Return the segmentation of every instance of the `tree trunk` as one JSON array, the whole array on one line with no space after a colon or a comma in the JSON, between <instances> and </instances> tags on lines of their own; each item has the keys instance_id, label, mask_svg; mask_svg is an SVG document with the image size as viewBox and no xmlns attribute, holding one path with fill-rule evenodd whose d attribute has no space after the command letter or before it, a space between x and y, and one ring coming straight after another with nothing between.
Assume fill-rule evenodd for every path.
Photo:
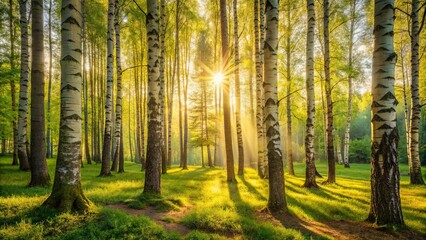
<instances>
[{"instance_id":1,"label":"tree trunk","mask_svg":"<svg viewBox=\"0 0 426 240\"><path fill-rule=\"evenodd\" d=\"M224 127L226 154L227 182L235 182L233 151L232 135L231 122L230 97L230 83L228 71L227 67L228 67L229 48L228 37L228 25L226 9L226 0L220 0L220 9L221 27L222 49L222 74L224 75L223 84L223 100L224 122Z\"/></svg>"},{"instance_id":2,"label":"tree trunk","mask_svg":"<svg viewBox=\"0 0 426 240\"><path fill-rule=\"evenodd\" d=\"M161 174L160 174L162 137L161 120L162 122L161 113L161 108L163 99L160 98L160 85L159 81L160 75L160 71L158 63L160 50L159 47L159 28L158 5L157 0L147 0L147 29L148 51L148 130L148 134L146 164L146 170L144 188L143 193L149 193L160 194L161 190Z\"/></svg>"},{"instance_id":3,"label":"tree trunk","mask_svg":"<svg viewBox=\"0 0 426 240\"><path fill-rule=\"evenodd\" d=\"M52 158L53 156L52 151L52 146L51 125L51 100L52 78L52 62L53 58L52 41L52 0L50 0L49 6L49 10L48 15L49 13L48 25L49 37L48 35L49 53L49 67L48 86L47 107L47 138L46 136L47 142L47 152L46 157L48 158Z\"/></svg>"},{"instance_id":4,"label":"tree trunk","mask_svg":"<svg viewBox=\"0 0 426 240\"><path fill-rule=\"evenodd\" d=\"M81 125L81 100L82 76L81 72L82 68L81 33L82 29L81 6L81 1L73 0L62 0L61 22L61 112L59 146L54 183L51 195L43 204L57 209L62 212L77 211L85 211L89 208L90 204L89 200L84 196L81 185L80 163L82 158L81 153L81 142L82 138Z\"/></svg>"},{"instance_id":5,"label":"tree trunk","mask_svg":"<svg viewBox=\"0 0 426 240\"><path fill-rule=\"evenodd\" d=\"M27 128L28 106L28 73L29 75L28 60L29 56L28 51L28 23L26 14L27 14L27 0L20 0L19 3L20 14L21 48L21 55L20 59L21 63L20 76L19 108L18 115L18 156L19 160L20 170L24 171L28 171L30 168L28 157L29 153L29 145L27 137Z\"/></svg>"},{"instance_id":6,"label":"tree trunk","mask_svg":"<svg viewBox=\"0 0 426 240\"><path fill-rule=\"evenodd\" d=\"M12 122L13 134L13 160L12 165L18 165L18 131L16 119L16 91L15 80L13 76L10 79L11 92L12 108L13 118ZM9 22L10 44L10 66L12 71L16 70L15 69L15 38L13 18L14 18L13 13L13 4L12 0L9 0Z\"/></svg>"},{"instance_id":7,"label":"tree trunk","mask_svg":"<svg viewBox=\"0 0 426 240\"><path fill-rule=\"evenodd\" d=\"M333 132L334 128L333 121L333 111L332 92L330 72L330 62L329 39L329 0L324 0L324 7L323 5L324 13L324 60L325 82L326 95L327 113L327 149L328 171L328 177L326 181L328 183L335 183L335 167L334 144L334 137Z\"/></svg>"},{"instance_id":8,"label":"tree trunk","mask_svg":"<svg viewBox=\"0 0 426 240\"><path fill-rule=\"evenodd\" d=\"M31 144L30 149L32 149L30 161L31 171L31 180L29 186L45 186L50 185L50 177L47 169L46 156L45 133L44 101L44 46L43 41L44 37L43 26L43 0L32 0L31 4L32 20L32 37L31 86Z\"/></svg>"},{"instance_id":9,"label":"tree trunk","mask_svg":"<svg viewBox=\"0 0 426 240\"><path fill-rule=\"evenodd\" d=\"M234 0L233 4L234 26L234 53L235 67L234 71L235 77L235 99L236 103L235 116L237 133L238 147L238 175L244 175L244 151L243 140L241 122L241 101L239 68L239 61L240 63L239 54L239 46L238 17L237 4L237 0Z\"/></svg>"},{"instance_id":10,"label":"tree trunk","mask_svg":"<svg viewBox=\"0 0 426 240\"><path fill-rule=\"evenodd\" d=\"M293 161L292 138L292 127L291 104L291 77L292 79L291 70L291 38L292 34L291 17L292 6L291 4L291 0L287 2L287 21L286 54L286 65L287 69L286 73L287 85L287 97L286 101L287 113L287 153L288 171L290 175L295 175L294 170Z\"/></svg>"},{"instance_id":11,"label":"tree trunk","mask_svg":"<svg viewBox=\"0 0 426 240\"><path fill-rule=\"evenodd\" d=\"M115 110L116 115L115 120L115 145L114 149L115 151L113 157L113 164L110 171L116 171L120 156L122 136L122 80L121 56L121 47L119 15L119 11L118 7L119 5L119 1L115 0L115 5L116 7L114 20L116 48L116 67L117 87L116 106Z\"/></svg>"},{"instance_id":12,"label":"tree trunk","mask_svg":"<svg viewBox=\"0 0 426 240\"><path fill-rule=\"evenodd\" d=\"M87 54L87 50L86 27L86 9L85 4L86 4L85 0L82 0L82 15L83 19L82 28L82 37L83 45L82 43L83 50L83 54L82 56L83 60L82 64L83 74L83 91L84 97L83 95L84 103L84 143L85 157L87 161L88 164L91 164L91 158L89 140L88 114L88 93L87 72L86 68Z\"/></svg>"},{"instance_id":13,"label":"tree trunk","mask_svg":"<svg viewBox=\"0 0 426 240\"><path fill-rule=\"evenodd\" d=\"M162 159L161 164L162 174L167 173L167 154L166 141L167 137L165 117L166 116L165 101L165 73L164 75L165 69L165 35L166 31L165 20L165 0L161 0L160 5L160 45L161 47L159 59L160 63L160 101L161 107L160 105L161 117L161 131L163 135L161 146Z\"/></svg>"},{"instance_id":14,"label":"tree trunk","mask_svg":"<svg viewBox=\"0 0 426 240\"><path fill-rule=\"evenodd\" d=\"M349 45L348 68L349 66L348 83L348 106L346 116L346 123L344 140L344 144L343 161L345 168L350 168L349 159L350 134L351 121L352 105L352 91L353 69L353 42L355 26L356 16L356 8L357 0L353 0L350 11L350 26Z\"/></svg>"},{"instance_id":15,"label":"tree trunk","mask_svg":"<svg viewBox=\"0 0 426 240\"><path fill-rule=\"evenodd\" d=\"M279 8L278 0L267 0L266 5L266 20L267 28L264 49L264 71L265 81L264 85L265 95L265 115L266 113L265 122L267 133L266 137L267 141L267 149L269 177L269 190L268 209L274 212L287 212L287 208L285 196L284 179L284 171L283 167L281 143L279 122L278 117L277 81L277 64L278 42L278 6Z\"/></svg>"},{"instance_id":16,"label":"tree trunk","mask_svg":"<svg viewBox=\"0 0 426 240\"><path fill-rule=\"evenodd\" d=\"M102 156L102 164L101 169L100 176L110 176L111 174L110 168L111 154L111 143L112 121L112 104L113 72L113 44L114 22L114 11L115 0L108 0L108 16L107 39L107 86L106 90L105 111L105 121L103 141Z\"/></svg>"},{"instance_id":17,"label":"tree trunk","mask_svg":"<svg viewBox=\"0 0 426 240\"><path fill-rule=\"evenodd\" d=\"M188 166L188 100L187 102L188 94L189 74L190 48L189 44L190 42L188 34L187 33L186 41L186 45L184 55L184 69L183 74L184 72L183 91L184 96L183 119L183 132L183 155L182 168L184 169L188 169L187 164Z\"/></svg>"},{"instance_id":18,"label":"tree trunk","mask_svg":"<svg viewBox=\"0 0 426 240\"><path fill-rule=\"evenodd\" d=\"M316 171L314 153L314 135L315 113L315 103L314 80L314 48L315 26L315 11L314 0L307 0L307 4L308 20L307 22L308 28L306 47L306 74L307 108L306 134L305 139L306 170L306 175L305 180L304 187L310 188L313 187L317 188L318 186L315 179L316 175Z\"/></svg>"},{"instance_id":19,"label":"tree trunk","mask_svg":"<svg viewBox=\"0 0 426 240\"><path fill-rule=\"evenodd\" d=\"M394 19L394 0L381 1L376 0L374 8L374 48L373 57L372 100L371 110L372 112L372 134L371 157L371 200L370 211L368 219L374 222L378 225L393 224L404 224L400 199L400 178L398 164L397 148L398 144L398 135L396 121L396 109L397 102L394 93L394 73L397 54L394 52L393 43Z\"/></svg>"},{"instance_id":20,"label":"tree trunk","mask_svg":"<svg viewBox=\"0 0 426 240\"><path fill-rule=\"evenodd\" d=\"M419 0L412 0L412 9L411 18L412 22L411 37L411 94L411 102L410 133L410 154L411 158L410 175L410 184L425 184L422 176L420 159L419 152L419 143L420 139L419 135L419 131L421 124L421 106L419 94L419 27L418 16Z\"/></svg>"},{"instance_id":21,"label":"tree trunk","mask_svg":"<svg viewBox=\"0 0 426 240\"><path fill-rule=\"evenodd\" d=\"M262 66L260 45L259 34L258 5L258 0L254 0L254 19L255 41L256 68L256 122L257 132L258 154L258 174L260 178L265 178L265 158L264 160L265 154L264 138L263 117L264 100L263 97L263 85Z\"/></svg>"},{"instance_id":22,"label":"tree trunk","mask_svg":"<svg viewBox=\"0 0 426 240\"><path fill-rule=\"evenodd\" d=\"M120 154L119 159L119 166L118 173L124 173L124 144L122 139L124 138L121 138L120 144L119 149L120 147L119 156ZM121 125L121 133L123 133L123 125Z\"/></svg>"}]
</instances>

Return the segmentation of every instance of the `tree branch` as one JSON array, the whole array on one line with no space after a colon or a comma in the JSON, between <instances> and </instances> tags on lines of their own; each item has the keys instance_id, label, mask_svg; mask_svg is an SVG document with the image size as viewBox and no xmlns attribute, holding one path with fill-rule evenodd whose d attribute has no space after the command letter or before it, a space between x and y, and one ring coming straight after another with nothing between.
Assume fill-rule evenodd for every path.
<instances>
[{"instance_id":1,"label":"tree branch","mask_svg":"<svg viewBox=\"0 0 426 240\"><path fill-rule=\"evenodd\" d=\"M145 15L146 18L147 14L145 12L139 5L136 1L137 0L133 0L133 1L141 12Z\"/></svg>"},{"instance_id":2,"label":"tree branch","mask_svg":"<svg viewBox=\"0 0 426 240\"><path fill-rule=\"evenodd\" d=\"M403 13L410 17L411 17L411 14L408 13L401 9L397 7L393 8L396 10L398 10Z\"/></svg>"}]
</instances>

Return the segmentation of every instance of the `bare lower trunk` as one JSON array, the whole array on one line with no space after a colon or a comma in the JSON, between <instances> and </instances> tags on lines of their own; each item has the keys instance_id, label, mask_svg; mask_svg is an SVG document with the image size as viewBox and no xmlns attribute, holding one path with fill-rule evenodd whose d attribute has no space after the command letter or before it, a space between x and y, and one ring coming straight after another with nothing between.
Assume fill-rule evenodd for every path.
<instances>
[{"instance_id":1,"label":"bare lower trunk","mask_svg":"<svg viewBox=\"0 0 426 240\"><path fill-rule=\"evenodd\" d=\"M235 67L234 71L235 75L235 94L236 108L235 113L237 134L238 146L238 175L244 175L244 153L243 138L241 122L241 101L239 68L239 44L238 19L237 4L237 0L234 0L233 6L234 22L234 49Z\"/></svg>"},{"instance_id":2,"label":"bare lower trunk","mask_svg":"<svg viewBox=\"0 0 426 240\"><path fill-rule=\"evenodd\" d=\"M328 183L335 183L335 167L334 144L334 138L333 131L334 127L333 122L333 111L332 92L330 72L330 62L329 39L329 27L328 29L329 21L329 1L325 0L324 3L324 59L325 81L326 98L327 110L327 148L328 172L328 177L326 181Z\"/></svg>"},{"instance_id":3,"label":"bare lower trunk","mask_svg":"<svg viewBox=\"0 0 426 240\"><path fill-rule=\"evenodd\" d=\"M235 178L233 152L232 134L231 123L230 96L230 83L229 74L226 73L228 69L224 68L228 65L229 50L228 35L228 23L226 9L226 0L220 0L220 9L221 27L222 49L222 67L223 65L222 72L224 74L224 78L222 82L223 86L223 101L224 123L225 144L226 152L226 158L227 180L229 182L234 182Z\"/></svg>"},{"instance_id":4,"label":"bare lower trunk","mask_svg":"<svg viewBox=\"0 0 426 240\"><path fill-rule=\"evenodd\" d=\"M376 0L374 10L374 42L373 65L372 92L372 103L371 107L372 115L372 134L371 157L371 200L370 211L368 219L378 225L395 224L404 224L400 199L400 178L398 164L398 135L396 121L396 109L397 102L394 93L394 77L396 58L393 46L394 16L394 0L381 1Z\"/></svg>"},{"instance_id":5,"label":"bare lower trunk","mask_svg":"<svg viewBox=\"0 0 426 240\"><path fill-rule=\"evenodd\" d=\"M308 20L307 27L308 28L306 54L306 71L307 105L307 115L306 128L305 145L306 167L306 175L305 180L304 187L310 188L313 187L317 188L318 186L315 179L316 175L316 171L314 159L314 134L315 112L314 77L314 51L315 17L315 11L314 0L308 0L307 3Z\"/></svg>"},{"instance_id":6,"label":"bare lower trunk","mask_svg":"<svg viewBox=\"0 0 426 240\"><path fill-rule=\"evenodd\" d=\"M266 7L266 18L267 28L264 48L265 58L264 73L265 79L264 83L265 97L265 120L267 145L267 149L269 177L269 190L268 209L274 212L287 212L287 206L285 197L284 174L279 123L278 116L277 82L278 75L277 70L278 36L278 0L267 0Z\"/></svg>"},{"instance_id":7,"label":"bare lower trunk","mask_svg":"<svg viewBox=\"0 0 426 240\"><path fill-rule=\"evenodd\" d=\"M258 0L254 0L254 19L255 41L256 68L256 126L257 130L258 160L258 174L260 178L265 178L265 147L263 121L263 109L264 105L263 90L263 83L262 62L261 57L259 29L258 10L259 4Z\"/></svg>"},{"instance_id":8,"label":"bare lower trunk","mask_svg":"<svg viewBox=\"0 0 426 240\"><path fill-rule=\"evenodd\" d=\"M82 76L81 72L82 68L81 33L81 1L71 0L62 0L61 21L61 121L61 126L59 140L59 148L55 174L55 178L52 193L43 205L51 206L63 212L76 211L85 211L89 208L90 204L89 200L84 195L81 186L80 166L82 157L81 152L82 129L81 128L81 100Z\"/></svg>"},{"instance_id":9,"label":"bare lower trunk","mask_svg":"<svg viewBox=\"0 0 426 240\"><path fill-rule=\"evenodd\" d=\"M100 176L107 176L111 175L110 168L111 155L111 151L112 119L112 99L113 77L113 43L114 21L114 10L115 0L108 0L108 18L107 41L107 86L106 90L105 111L105 121L103 141L102 156L102 164L101 169Z\"/></svg>"},{"instance_id":10,"label":"bare lower trunk","mask_svg":"<svg viewBox=\"0 0 426 240\"><path fill-rule=\"evenodd\" d=\"M157 0L147 0L147 29L148 51L148 130L148 134L146 164L146 170L144 188L143 193L149 193L160 194L161 190L161 150L162 137L161 120L162 122L161 113L161 109L163 99L160 99L160 86L159 81L160 75L160 71L158 63L160 50L159 47L159 28L158 5Z\"/></svg>"},{"instance_id":11,"label":"bare lower trunk","mask_svg":"<svg viewBox=\"0 0 426 240\"><path fill-rule=\"evenodd\" d=\"M32 0L31 4L32 20L32 44L31 91L31 150L30 164L31 168L31 180L29 186L45 186L50 184L50 177L47 169L46 156L45 133L44 102L44 46L43 41L44 37L43 30L43 0Z\"/></svg>"},{"instance_id":12,"label":"bare lower trunk","mask_svg":"<svg viewBox=\"0 0 426 240\"><path fill-rule=\"evenodd\" d=\"M24 171L28 171L30 168L28 157L29 155L28 149L29 145L27 137L27 128L28 106L28 73L29 75L28 60L29 56L28 51L28 30L27 15L27 0L19 0L20 16L21 43L21 60L20 81L19 103L18 114L18 156L19 160L20 170Z\"/></svg>"},{"instance_id":13,"label":"bare lower trunk","mask_svg":"<svg viewBox=\"0 0 426 240\"><path fill-rule=\"evenodd\" d=\"M411 49L411 72L412 76L411 81L411 98L412 106L411 104L410 131L410 153L411 157L410 178L410 184L425 184L422 176L419 152L419 143L420 139L419 130L421 126L421 107L419 91L419 33L418 10L419 0L412 0L412 12L411 16L412 20Z\"/></svg>"}]
</instances>

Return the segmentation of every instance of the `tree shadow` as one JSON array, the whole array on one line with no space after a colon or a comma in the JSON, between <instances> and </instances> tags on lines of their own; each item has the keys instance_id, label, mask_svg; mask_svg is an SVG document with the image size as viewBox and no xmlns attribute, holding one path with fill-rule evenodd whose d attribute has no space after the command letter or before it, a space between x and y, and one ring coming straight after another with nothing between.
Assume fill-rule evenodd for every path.
<instances>
[{"instance_id":1,"label":"tree shadow","mask_svg":"<svg viewBox=\"0 0 426 240\"><path fill-rule=\"evenodd\" d=\"M256 196L259 200L263 200L265 201L268 199L260 193L255 187L246 180L244 176L241 176L240 178L242 183L246 186L249 192L255 194ZM229 188L229 185L228 186Z\"/></svg>"}]
</instances>

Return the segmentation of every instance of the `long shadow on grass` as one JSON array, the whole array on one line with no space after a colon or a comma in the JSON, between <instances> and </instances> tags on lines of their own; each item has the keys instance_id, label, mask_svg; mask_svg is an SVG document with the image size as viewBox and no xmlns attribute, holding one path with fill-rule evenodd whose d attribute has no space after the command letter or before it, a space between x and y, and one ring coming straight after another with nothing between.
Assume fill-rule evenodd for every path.
<instances>
[{"instance_id":1,"label":"long shadow on grass","mask_svg":"<svg viewBox=\"0 0 426 240\"><path fill-rule=\"evenodd\" d=\"M267 200L265 196L264 196L252 185L248 182L247 181L244 177L242 177L240 178L242 182L247 188L250 193L254 193L260 201L261 200ZM228 186L229 188L229 183Z\"/></svg>"}]
</instances>

